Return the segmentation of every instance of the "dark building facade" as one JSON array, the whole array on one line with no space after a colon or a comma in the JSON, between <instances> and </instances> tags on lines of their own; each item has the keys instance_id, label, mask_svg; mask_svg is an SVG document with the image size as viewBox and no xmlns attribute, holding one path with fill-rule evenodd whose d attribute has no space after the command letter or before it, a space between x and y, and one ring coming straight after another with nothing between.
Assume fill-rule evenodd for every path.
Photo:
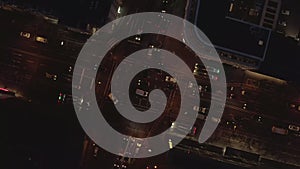
<instances>
[{"instance_id":1,"label":"dark building facade","mask_svg":"<svg viewBox=\"0 0 300 169\"><path fill-rule=\"evenodd\" d=\"M90 31L93 27L96 28L103 26L105 24L108 14L112 1L113 0L65 0L61 1L59 0L45 1L41 0L29 1L30 2L19 0L12 1L8 0L4 0L3 3L17 5L21 8L35 12L41 13L45 15L49 15L58 18L60 21L60 23L79 28L83 29L87 29Z\"/></svg>"}]
</instances>

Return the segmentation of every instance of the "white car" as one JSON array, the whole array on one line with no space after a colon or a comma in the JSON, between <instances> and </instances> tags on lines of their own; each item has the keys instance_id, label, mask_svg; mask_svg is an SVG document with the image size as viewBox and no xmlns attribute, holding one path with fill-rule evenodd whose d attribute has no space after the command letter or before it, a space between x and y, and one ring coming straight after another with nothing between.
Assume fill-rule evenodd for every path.
<instances>
[{"instance_id":1,"label":"white car","mask_svg":"<svg viewBox=\"0 0 300 169\"><path fill-rule=\"evenodd\" d=\"M175 83L178 81L176 79L170 76L166 76L165 79L166 82L170 82Z\"/></svg>"},{"instance_id":2,"label":"white car","mask_svg":"<svg viewBox=\"0 0 300 169\"><path fill-rule=\"evenodd\" d=\"M211 120L216 123L220 123L221 121L221 119L220 118L212 117Z\"/></svg>"},{"instance_id":3,"label":"white car","mask_svg":"<svg viewBox=\"0 0 300 169\"><path fill-rule=\"evenodd\" d=\"M48 42L47 38L40 36L38 36L35 38L36 42L44 43L44 44L48 43Z\"/></svg>"},{"instance_id":4,"label":"white car","mask_svg":"<svg viewBox=\"0 0 300 169\"><path fill-rule=\"evenodd\" d=\"M111 93L107 96L114 102L112 103L117 104L119 102L117 98Z\"/></svg>"},{"instance_id":5,"label":"white car","mask_svg":"<svg viewBox=\"0 0 300 169\"><path fill-rule=\"evenodd\" d=\"M28 39L32 36L31 35L29 32L20 32L20 36Z\"/></svg>"},{"instance_id":6,"label":"white car","mask_svg":"<svg viewBox=\"0 0 300 169\"><path fill-rule=\"evenodd\" d=\"M295 125L290 125L289 124L288 129L296 132L300 131L300 127Z\"/></svg>"},{"instance_id":7,"label":"white car","mask_svg":"<svg viewBox=\"0 0 300 169\"><path fill-rule=\"evenodd\" d=\"M199 112L200 108L199 106L194 106L193 109L194 111Z\"/></svg>"}]
</instances>

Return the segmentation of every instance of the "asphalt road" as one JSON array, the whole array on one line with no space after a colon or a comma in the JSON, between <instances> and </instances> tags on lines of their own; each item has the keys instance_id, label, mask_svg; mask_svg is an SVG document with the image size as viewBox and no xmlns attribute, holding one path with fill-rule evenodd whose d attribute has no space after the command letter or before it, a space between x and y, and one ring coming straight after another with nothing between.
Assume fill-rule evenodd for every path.
<instances>
[{"instance_id":1,"label":"asphalt road","mask_svg":"<svg viewBox=\"0 0 300 169\"><path fill-rule=\"evenodd\" d=\"M231 139L233 136L238 137L242 136L260 140L264 142L270 142L268 151L272 152L272 148L276 147L277 151L284 151L291 152L299 150L299 138L291 136L279 136L271 133L271 127L283 122L285 126L291 123L299 123L296 118L292 118L281 114L280 112L285 112L289 109L280 107L282 102L281 98L271 101L274 97L279 98L282 94L275 95L276 90L267 92L261 88L256 89L248 88L241 83L236 84L228 84L228 94L234 94L232 99L228 98L223 117L217 130L217 135L212 137L214 139L223 134L226 139ZM139 126L133 123L127 121L118 116L113 104L108 97L110 87L108 83L113 73L113 70L124 57L133 52L142 48L148 47L149 43L155 43L154 39L163 40L163 48L173 52L184 59L187 64L192 70L196 62L200 63L183 44L176 43L171 39L160 37L142 36L141 45L134 45L125 41L106 58L98 71L99 76L96 80L98 86L96 89L98 95L99 107L109 114L107 115L108 121L112 122L111 125L122 132L138 136L143 136L154 135L158 133L163 129L170 126L170 121L174 120L176 110L179 108L175 106L180 102L179 90L169 90L170 84L164 81L166 75L156 71L151 71L146 78L141 74L132 81L134 89L139 87L137 80L142 79L143 83L148 84L143 87L150 91L151 89L159 87L172 97L170 101L171 106L166 109L164 117L149 126ZM48 90L46 95L42 94L37 97L56 101L57 95L61 89L71 88L70 82L56 82L45 77L45 71L53 71L59 73L66 71L70 63L74 63L74 59L68 58L60 59L61 56L71 56L68 52L57 55L55 52L49 53L47 52L53 48L46 48L40 44L22 39L16 44L15 48L10 48L9 52L12 53L24 54L25 59L20 62L36 63L28 65L49 65L44 68L40 68L40 74L34 78L31 78L27 81L35 81L35 79L45 78L39 83L33 85L42 92ZM111 158L116 160L116 157L102 150L97 157L95 162L88 163L92 167L99 168L99 164L108 167L113 165ZM151 11L155 7L150 0L151 4L133 1L127 1L124 7L129 7L136 6L139 10L129 10L128 13L133 13L139 11ZM146 98L138 96L133 92L131 94L133 104L139 109L147 109L148 103ZM200 106L208 106L210 98L210 91L206 91L199 93L202 95ZM9 64L13 60L5 60L5 57L1 57L1 64L7 66L0 70L15 70L16 64ZM89 147L87 151L88 161L94 158L93 151L96 149L92 142L89 142ZM198 85L204 86L209 85L207 77L203 76L197 76ZM165 165L166 154L165 154L153 160ZM204 122L203 119L199 119L196 124L199 132L201 127ZM218 145L226 145L225 139L219 141ZM256 119L257 115L263 118L262 123ZM235 68L228 67L227 71L234 72ZM145 163L141 161L134 164L139 166ZM167 119L167 123L160 123L162 119ZM173 71L180 73L176 66ZM14 60L17 61L20 56L16 55ZM41 84L50 85L49 89ZM45 57L46 53L54 57ZM10 78L15 77L15 74L10 74ZM246 94L242 94L242 90L246 90ZM249 144L246 139L241 141ZM246 102L247 104L245 110L243 107ZM2 81L9 81L6 77ZM24 81L20 81L20 84L24 85ZM234 90L230 90L231 86L234 86ZM264 95L262 99L257 98ZM239 142L235 144L239 147ZM18 71L22 73L23 69ZM3 53L7 53L4 49ZM236 74L232 73L233 77ZM116 114L112 115L113 111ZM276 109L277 113L273 111ZM124 125L128 126L127 129Z\"/></svg>"}]
</instances>

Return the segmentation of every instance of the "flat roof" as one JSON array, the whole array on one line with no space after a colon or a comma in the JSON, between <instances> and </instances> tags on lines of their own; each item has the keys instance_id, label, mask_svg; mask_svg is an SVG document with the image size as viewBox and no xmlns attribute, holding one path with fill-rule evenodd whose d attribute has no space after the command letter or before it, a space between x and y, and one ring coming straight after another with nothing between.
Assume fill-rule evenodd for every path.
<instances>
[{"instance_id":1,"label":"flat roof","mask_svg":"<svg viewBox=\"0 0 300 169\"><path fill-rule=\"evenodd\" d=\"M229 7L228 1L204 0L199 0L195 23L206 35L218 50L219 49L247 57L257 59L263 61L266 55L270 37L271 35L271 30L251 23L227 16Z\"/></svg>"}]
</instances>

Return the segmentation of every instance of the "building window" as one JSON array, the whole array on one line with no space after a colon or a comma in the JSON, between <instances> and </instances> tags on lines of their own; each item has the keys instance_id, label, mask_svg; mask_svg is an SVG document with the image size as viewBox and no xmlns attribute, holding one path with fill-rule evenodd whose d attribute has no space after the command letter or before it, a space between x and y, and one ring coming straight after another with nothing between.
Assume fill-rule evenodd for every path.
<instances>
[{"instance_id":1,"label":"building window","mask_svg":"<svg viewBox=\"0 0 300 169\"><path fill-rule=\"evenodd\" d=\"M267 23L264 23L263 25L264 27L271 28L272 30L273 26Z\"/></svg>"},{"instance_id":2,"label":"building window","mask_svg":"<svg viewBox=\"0 0 300 169\"><path fill-rule=\"evenodd\" d=\"M268 13L266 13L265 16L269 18L274 19L275 17L275 15Z\"/></svg>"},{"instance_id":3,"label":"building window","mask_svg":"<svg viewBox=\"0 0 300 169\"><path fill-rule=\"evenodd\" d=\"M273 20L267 19L265 17L264 22L265 22L269 24L273 24L274 23Z\"/></svg>"},{"instance_id":4,"label":"building window","mask_svg":"<svg viewBox=\"0 0 300 169\"><path fill-rule=\"evenodd\" d=\"M276 10L269 8L267 8L266 11L272 13L276 13Z\"/></svg>"},{"instance_id":5,"label":"building window","mask_svg":"<svg viewBox=\"0 0 300 169\"><path fill-rule=\"evenodd\" d=\"M277 8L278 4L278 3L273 1L269 1L268 4L268 6L275 8Z\"/></svg>"}]
</instances>

